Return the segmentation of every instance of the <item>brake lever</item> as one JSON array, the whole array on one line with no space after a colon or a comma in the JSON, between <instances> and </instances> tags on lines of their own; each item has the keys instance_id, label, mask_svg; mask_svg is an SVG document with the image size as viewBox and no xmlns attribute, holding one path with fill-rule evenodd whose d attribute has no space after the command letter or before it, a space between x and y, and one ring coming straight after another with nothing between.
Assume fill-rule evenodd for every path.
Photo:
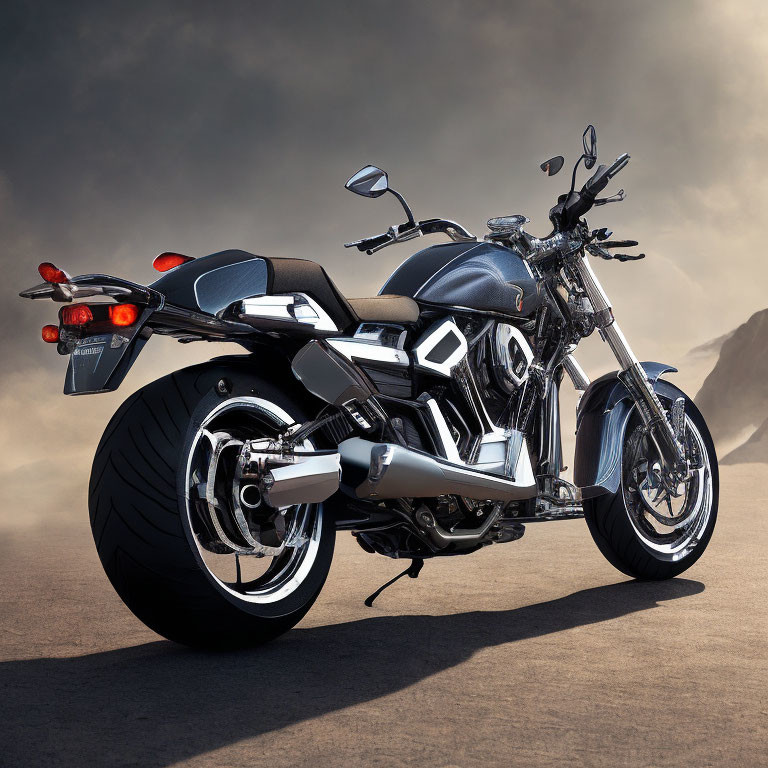
<instances>
[{"instance_id":1,"label":"brake lever","mask_svg":"<svg viewBox=\"0 0 768 768\"><path fill-rule=\"evenodd\" d=\"M626 196L624 190L620 189L616 194L603 198L596 199L593 204L595 206L601 206L610 203L623 201Z\"/></svg>"},{"instance_id":2,"label":"brake lever","mask_svg":"<svg viewBox=\"0 0 768 768\"><path fill-rule=\"evenodd\" d=\"M601 247L609 249L616 248L626 248L633 247L638 245L638 241L630 240L606 240L601 243Z\"/></svg>"},{"instance_id":3,"label":"brake lever","mask_svg":"<svg viewBox=\"0 0 768 768\"><path fill-rule=\"evenodd\" d=\"M592 243L586 245L586 249L591 255L599 257L605 260L617 260L621 262L634 261L646 258L644 253L634 255L626 254L612 254L605 248L610 247L636 245L636 241L628 241L620 242L618 241L613 243L606 242L599 245Z\"/></svg>"}]
</instances>

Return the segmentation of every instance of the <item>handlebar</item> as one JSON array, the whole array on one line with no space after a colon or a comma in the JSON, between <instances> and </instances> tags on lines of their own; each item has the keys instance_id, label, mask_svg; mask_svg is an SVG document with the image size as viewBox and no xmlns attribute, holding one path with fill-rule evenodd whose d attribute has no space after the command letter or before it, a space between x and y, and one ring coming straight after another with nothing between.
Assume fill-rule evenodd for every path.
<instances>
[{"instance_id":1,"label":"handlebar","mask_svg":"<svg viewBox=\"0 0 768 768\"><path fill-rule=\"evenodd\" d=\"M626 166L631 157L625 152L617 158L610 166L600 165L595 173L587 181L578 193L572 192L565 202L563 209L564 225L566 229L571 228L577 220L586 214L596 202L597 195L607 186L610 180Z\"/></svg>"},{"instance_id":2,"label":"handlebar","mask_svg":"<svg viewBox=\"0 0 768 768\"><path fill-rule=\"evenodd\" d=\"M408 223L391 226L386 233L343 244L346 248L355 247L360 251L370 255L392 244L406 241L424 235L442 233L446 235L455 242L467 242L476 241L476 237L463 227L454 221L442 219L429 219L413 224Z\"/></svg>"}]
</instances>

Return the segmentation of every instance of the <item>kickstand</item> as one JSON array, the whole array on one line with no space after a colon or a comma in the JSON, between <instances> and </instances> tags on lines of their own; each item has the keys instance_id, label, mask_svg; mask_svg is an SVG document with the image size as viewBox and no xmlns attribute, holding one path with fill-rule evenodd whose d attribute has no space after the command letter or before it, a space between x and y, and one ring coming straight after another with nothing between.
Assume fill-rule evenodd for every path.
<instances>
[{"instance_id":1,"label":"kickstand","mask_svg":"<svg viewBox=\"0 0 768 768\"><path fill-rule=\"evenodd\" d=\"M419 573L423 566L424 562L422 558L413 558L408 568L383 585L367 598L364 602L367 607L372 607L374 600L387 588L404 576L408 575L409 577L414 579L418 577Z\"/></svg>"}]
</instances>

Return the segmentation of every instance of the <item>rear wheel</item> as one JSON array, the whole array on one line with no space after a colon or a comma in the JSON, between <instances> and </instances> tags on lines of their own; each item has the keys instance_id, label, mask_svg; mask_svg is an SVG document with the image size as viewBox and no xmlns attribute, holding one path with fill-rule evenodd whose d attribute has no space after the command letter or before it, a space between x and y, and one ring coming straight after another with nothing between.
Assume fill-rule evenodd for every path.
<instances>
[{"instance_id":1,"label":"rear wheel","mask_svg":"<svg viewBox=\"0 0 768 768\"><path fill-rule=\"evenodd\" d=\"M240 477L237 459L244 440L275 437L290 424L306 420L289 381L280 387L260 379L243 367L211 363L173 373L143 388L122 405L107 427L94 460L89 497L92 529L100 558L108 576L123 601L146 625L171 640L194 646L229 647L262 643L288 630L306 614L322 588L332 560L335 531L321 504L299 505L278 510L267 505L255 485Z\"/></svg>"},{"instance_id":2,"label":"rear wheel","mask_svg":"<svg viewBox=\"0 0 768 768\"><path fill-rule=\"evenodd\" d=\"M702 554L709 542L716 522L719 491L717 457L705 421L693 403L687 400L683 441L691 469L688 478L675 486L664 480L658 454L638 415L634 413L628 422L623 447L621 484L617 492L584 501L585 517L592 537L605 557L619 570L633 577L644 580L670 579L688 569ZM658 395L668 409L680 392L667 382L660 382Z\"/></svg>"}]
</instances>

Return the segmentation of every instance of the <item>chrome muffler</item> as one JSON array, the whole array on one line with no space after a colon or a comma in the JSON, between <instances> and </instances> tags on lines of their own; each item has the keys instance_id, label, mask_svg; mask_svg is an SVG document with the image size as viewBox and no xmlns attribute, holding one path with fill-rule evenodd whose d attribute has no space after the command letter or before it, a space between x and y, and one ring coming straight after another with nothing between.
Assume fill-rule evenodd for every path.
<instances>
[{"instance_id":1,"label":"chrome muffler","mask_svg":"<svg viewBox=\"0 0 768 768\"><path fill-rule=\"evenodd\" d=\"M258 486L251 491L256 502L255 490L259 491L266 505L278 509L300 504L318 503L326 500L338 490L340 481L340 454L333 451L297 451L289 453L276 452L274 443L267 440L258 440L248 443L243 455L244 477L258 477ZM243 491L254 487L244 486Z\"/></svg>"},{"instance_id":2,"label":"chrome muffler","mask_svg":"<svg viewBox=\"0 0 768 768\"><path fill-rule=\"evenodd\" d=\"M467 465L456 464L390 443L376 443L356 437L343 441L338 447L342 467L341 488L345 493L359 499L432 498L443 495L454 495L476 500L512 501L528 499L537 495L537 488L532 473L526 473L527 483L516 482L500 476L476 470Z\"/></svg>"}]
</instances>

